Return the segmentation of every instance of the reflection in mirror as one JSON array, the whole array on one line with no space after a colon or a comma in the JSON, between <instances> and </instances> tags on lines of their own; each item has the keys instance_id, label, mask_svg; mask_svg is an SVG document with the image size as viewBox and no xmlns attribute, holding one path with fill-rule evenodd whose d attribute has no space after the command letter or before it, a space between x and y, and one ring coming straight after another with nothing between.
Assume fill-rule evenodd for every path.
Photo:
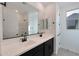
<instances>
[{"instance_id":1,"label":"reflection in mirror","mask_svg":"<svg viewBox=\"0 0 79 59\"><path fill-rule=\"evenodd\" d=\"M44 28L44 20L39 20L38 24L39 32L43 32Z\"/></svg>"},{"instance_id":2,"label":"reflection in mirror","mask_svg":"<svg viewBox=\"0 0 79 59\"><path fill-rule=\"evenodd\" d=\"M48 19L45 20L45 26L46 24L45 28L48 29Z\"/></svg>"},{"instance_id":3,"label":"reflection in mirror","mask_svg":"<svg viewBox=\"0 0 79 59\"><path fill-rule=\"evenodd\" d=\"M37 10L33 7L27 3L17 2L7 2L6 5L6 7L3 6L3 39L12 38L23 36L30 34L34 34L38 32L38 25L37 27L38 21L38 17L34 17L37 16L38 16L36 12ZM29 28L30 26L30 30Z\"/></svg>"},{"instance_id":4,"label":"reflection in mirror","mask_svg":"<svg viewBox=\"0 0 79 59\"><path fill-rule=\"evenodd\" d=\"M66 19L67 26L67 29L79 29L79 9L75 9L77 10L73 10L66 12L66 17L67 21Z\"/></svg>"},{"instance_id":5,"label":"reflection in mirror","mask_svg":"<svg viewBox=\"0 0 79 59\"><path fill-rule=\"evenodd\" d=\"M39 24L38 29L39 27L39 32L44 32L44 30L48 29L48 19L42 19L44 20L39 20Z\"/></svg>"},{"instance_id":6,"label":"reflection in mirror","mask_svg":"<svg viewBox=\"0 0 79 59\"><path fill-rule=\"evenodd\" d=\"M30 12L28 15L28 33L29 35L33 34L37 34L38 32L38 12Z\"/></svg>"}]
</instances>

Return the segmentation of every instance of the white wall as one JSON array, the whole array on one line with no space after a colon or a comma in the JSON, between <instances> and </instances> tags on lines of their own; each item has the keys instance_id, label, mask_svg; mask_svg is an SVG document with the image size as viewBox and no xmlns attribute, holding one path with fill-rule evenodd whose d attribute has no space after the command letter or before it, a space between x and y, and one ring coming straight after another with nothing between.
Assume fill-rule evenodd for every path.
<instances>
[{"instance_id":1,"label":"white wall","mask_svg":"<svg viewBox=\"0 0 79 59\"><path fill-rule=\"evenodd\" d=\"M62 32L61 37L61 47L71 50L75 52L79 53L79 29L70 30L66 29L66 11L79 8L79 3L61 3L60 7L61 5L60 12L60 18L62 27L61 30L62 31L61 34Z\"/></svg>"}]
</instances>

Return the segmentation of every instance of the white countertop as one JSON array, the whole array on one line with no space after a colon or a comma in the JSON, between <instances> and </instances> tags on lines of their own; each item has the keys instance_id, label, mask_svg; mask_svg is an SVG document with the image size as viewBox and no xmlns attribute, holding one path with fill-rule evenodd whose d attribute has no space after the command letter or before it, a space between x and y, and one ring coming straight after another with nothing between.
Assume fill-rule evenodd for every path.
<instances>
[{"instance_id":1,"label":"white countertop","mask_svg":"<svg viewBox=\"0 0 79 59\"><path fill-rule=\"evenodd\" d=\"M22 42L21 43L20 38L24 38L22 37L18 38L17 40L18 42L13 41L14 43L9 42L11 43L3 43L2 48L1 46L2 51L1 49L2 54L0 55L7 56L18 56L24 53L25 52L26 52L39 45L49 40L55 36L52 34L46 33L48 34L44 34L43 37L39 37L39 35L28 37L28 40L26 42ZM6 40L4 40L5 42L6 42ZM16 39L16 38L15 37L15 39ZM8 42L9 41L7 41L7 42Z\"/></svg>"}]
</instances>

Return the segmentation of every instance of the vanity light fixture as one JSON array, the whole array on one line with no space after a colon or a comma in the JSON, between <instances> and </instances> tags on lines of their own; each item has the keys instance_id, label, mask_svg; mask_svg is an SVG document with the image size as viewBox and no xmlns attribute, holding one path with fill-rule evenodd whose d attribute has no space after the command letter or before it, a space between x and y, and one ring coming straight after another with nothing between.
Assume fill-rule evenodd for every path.
<instances>
[{"instance_id":1,"label":"vanity light fixture","mask_svg":"<svg viewBox=\"0 0 79 59\"><path fill-rule=\"evenodd\" d=\"M2 4L0 1L0 4L6 7L6 2L2 2Z\"/></svg>"}]
</instances>

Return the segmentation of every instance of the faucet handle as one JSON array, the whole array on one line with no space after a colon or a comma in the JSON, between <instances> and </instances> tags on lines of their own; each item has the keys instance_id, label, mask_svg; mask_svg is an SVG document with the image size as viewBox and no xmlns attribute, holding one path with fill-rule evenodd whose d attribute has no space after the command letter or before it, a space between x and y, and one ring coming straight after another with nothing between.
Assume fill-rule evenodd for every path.
<instances>
[{"instance_id":1,"label":"faucet handle","mask_svg":"<svg viewBox=\"0 0 79 59\"><path fill-rule=\"evenodd\" d=\"M27 37L26 39L25 37L20 40L23 42L27 41Z\"/></svg>"}]
</instances>

